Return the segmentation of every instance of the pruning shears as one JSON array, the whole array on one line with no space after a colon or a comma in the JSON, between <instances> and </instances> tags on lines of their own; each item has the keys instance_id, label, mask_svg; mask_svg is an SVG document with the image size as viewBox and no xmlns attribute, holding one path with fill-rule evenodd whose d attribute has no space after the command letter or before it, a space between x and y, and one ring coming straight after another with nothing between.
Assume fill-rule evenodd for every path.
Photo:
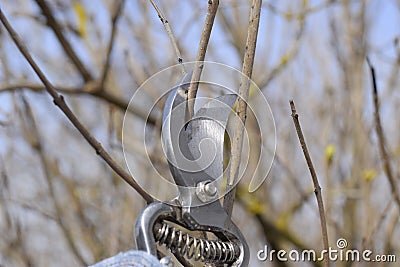
<instances>
[{"instance_id":1,"label":"pruning shears","mask_svg":"<svg viewBox=\"0 0 400 267\"><path fill-rule=\"evenodd\" d=\"M162 257L157 254L157 245L164 245L176 256L189 260L215 264L219 266L248 266L249 258L249 250L245 239L240 230L232 221L219 201L222 194L219 189L222 182L223 170L223 151L225 127L237 97L235 94L228 94L209 100L193 117L188 119L187 98L187 93L192 74L188 72L169 93L166 102L163 113L162 140L163 147L173 179L179 190L179 196L170 203L154 202L145 207L138 218L135 227L135 236L137 248L155 256Z\"/></svg>"}]
</instances>

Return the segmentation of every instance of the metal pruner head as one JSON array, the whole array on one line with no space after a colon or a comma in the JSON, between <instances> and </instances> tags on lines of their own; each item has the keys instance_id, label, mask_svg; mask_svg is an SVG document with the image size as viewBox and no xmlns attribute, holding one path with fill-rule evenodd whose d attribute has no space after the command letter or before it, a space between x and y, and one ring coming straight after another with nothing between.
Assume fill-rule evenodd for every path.
<instances>
[{"instance_id":1,"label":"metal pruner head","mask_svg":"<svg viewBox=\"0 0 400 267\"><path fill-rule=\"evenodd\" d=\"M224 241L231 241L237 244L240 249L237 260L241 266L246 266L248 261L248 246L240 230L231 220L219 200L222 196L223 190L221 185L224 172L223 165L224 136L228 119L232 112L232 108L238 96L234 94L227 94L214 98L196 97L197 103L206 102L192 117L188 117L188 104L187 95L192 76L192 71L183 77L173 89L169 92L164 109L162 129L162 142L165 154L174 180L179 189L178 201L181 207L180 216L177 220L187 228L193 230L211 231Z\"/></svg>"},{"instance_id":2,"label":"metal pruner head","mask_svg":"<svg viewBox=\"0 0 400 267\"><path fill-rule=\"evenodd\" d=\"M179 189L179 195L174 203L152 203L143 210L136 223L135 234L138 249L144 250L153 255L157 254L156 244L165 245L175 254L191 259L209 262L228 264L228 266L248 266L249 258L249 248L240 230L232 221L218 199L223 195L218 192L218 182L222 181L223 171L223 151L225 128L237 96L233 94L224 95L216 98L212 98L197 111L191 119L188 115L187 93L192 74L188 72L168 94L163 114L162 139L163 148L174 180ZM214 234L216 240L203 239L184 234L178 229L167 222L176 224L190 231L200 231ZM200 102L201 98L197 97L195 101Z\"/></svg>"},{"instance_id":3,"label":"metal pruner head","mask_svg":"<svg viewBox=\"0 0 400 267\"><path fill-rule=\"evenodd\" d=\"M174 181L179 188L180 195L178 199L182 206L186 207L203 205L208 202L215 201L218 197L218 190L221 186L223 175L223 161L224 135L227 122L237 97L235 94L228 94L215 98L198 97L195 101L200 102L208 101L191 118L189 117L187 95L192 74L191 72L183 77L178 83L169 93L166 102L163 115L162 136L162 143Z\"/></svg>"}]
</instances>

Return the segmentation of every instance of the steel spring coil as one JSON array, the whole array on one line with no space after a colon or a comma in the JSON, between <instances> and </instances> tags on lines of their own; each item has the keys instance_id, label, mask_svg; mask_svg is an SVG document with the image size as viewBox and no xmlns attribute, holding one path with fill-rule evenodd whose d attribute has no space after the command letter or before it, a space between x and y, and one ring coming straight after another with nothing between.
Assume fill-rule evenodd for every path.
<instances>
[{"instance_id":1,"label":"steel spring coil","mask_svg":"<svg viewBox=\"0 0 400 267\"><path fill-rule=\"evenodd\" d=\"M236 243L217 240L208 240L192 236L188 233L186 233L164 222L165 223L156 223L154 229L155 239L160 245L164 245L173 253L178 253L190 260L212 263L217 263L226 264L233 263L239 257L240 249Z\"/></svg>"}]
</instances>

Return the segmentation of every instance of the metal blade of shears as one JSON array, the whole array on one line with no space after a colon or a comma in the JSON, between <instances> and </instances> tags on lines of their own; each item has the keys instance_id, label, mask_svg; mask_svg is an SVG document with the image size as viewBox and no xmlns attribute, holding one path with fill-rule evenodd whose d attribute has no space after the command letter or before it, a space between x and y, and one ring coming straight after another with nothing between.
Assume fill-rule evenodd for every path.
<instances>
[{"instance_id":1,"label":"metal blade of shears","mask_svg":"<svg viewBox=\"0 0 400 267\"><path fill-rule=\"evenodd\" d=\"M190 80L190 74L186 74L170 92L165 105L163 117L162 138L165 153L167 157L170 169L175 182L180 188L180 200L184 206L193 206L193 190L197 187L199 183L206 181L214 181L223 176L223 148L225 128L229 115L232 110L231 106L233 105L236 99L236 95L232 94L225 95L209 100L191 119L187 120L187 106L186 98Z\"/></svg>"}]
</instances>

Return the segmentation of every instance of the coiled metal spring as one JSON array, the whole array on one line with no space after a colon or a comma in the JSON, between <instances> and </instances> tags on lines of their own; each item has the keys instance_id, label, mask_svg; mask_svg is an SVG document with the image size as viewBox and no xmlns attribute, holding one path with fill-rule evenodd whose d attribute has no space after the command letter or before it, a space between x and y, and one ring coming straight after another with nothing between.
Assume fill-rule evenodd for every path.
<instances>
[{"instance_id":1,"label":"coiled metal spring","mask_svg":"<svg viewBox=\"0 0 400 267\"><path fill-rule=\"evenodd\" d=\"M191 236L189 233L185 233L178 229L164 222L165 223L156 223L154 228L155 240L161 245L165 245L172 253L176 253L176 252L190 260L212 263L223 263L227 264L232 263L239 257L240 249L236 243L232 242L226 242L218 240L208 240Z\"/></svg>"}]
</instances>

